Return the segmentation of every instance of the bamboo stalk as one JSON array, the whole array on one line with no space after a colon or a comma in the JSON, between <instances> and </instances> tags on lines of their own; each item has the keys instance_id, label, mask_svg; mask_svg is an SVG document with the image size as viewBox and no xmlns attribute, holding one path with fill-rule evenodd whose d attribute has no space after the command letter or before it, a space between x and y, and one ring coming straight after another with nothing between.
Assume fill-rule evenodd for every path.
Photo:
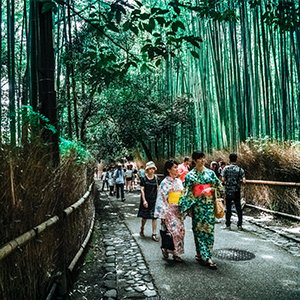
<instances>
[{"instance_id":1,"label":"bamboo stalk","mask_svg":"<svg viewBox=\"0 0 300 300\"><path fill-rule=\"evenodd\" d=\"M54 277L55 279L55 281L52 286L50 290L46 299L46 300L50 300L54 299L54 295L58 286L58 282L57 282L60 277L62 276L62 272L58 271Z\"/></svg>"},{"instance_id":2,"label":"bamboo stalk","mask_svg":"<svg viewBox=\"0 0 300 300\"><path fill-rule=\"evenodd\" d=\"M13 208L16 204L15 194L14 183L14 176L12 162L11 157L10 159L10 176L11 190L11 194L12 196Z\"/></svg>"},{"instance_id":3,"label":"bamboo stalk","mask_svg":"<svg viewBox=\"0 0 300 300\"><path fill-rule=\"evenodd\" d=\"M69 215L70 214L82 204L84 203L87 198L88 198L91 191L92 185L90 185L89 190L85 193L83 197L81 198L76 202L64 210L65 215Z\"/></svg>"},{"instance_id":4,"label":"bamboo stalk","mask_svg":"<svg viewBox=\"0 0 300 300\"><path fill-rule=\"evenodd\" d=\"M0 250L0 261L7 256L18 247L31 239L36 235L36 232L32 229L29 231L28 231L17 238L5 244Z\"/></svg>"},{"instance_id":5,"label":"bamboo stalk","mask_svg":"<svg viewBox=\"0 0 300 300\"><path fill-rule=\"evenodd\" d=\"M292 215L285 213L280 212L267 209L253 205L249 204L246 204L247 207L249 207L257 209L268 213L272 213L272 214L281 216L296 220L300 221L300 217L298 216Z\"/></svg>"},{"instance_id":6,"label":"bamboo stalk","mask_svg":"<svg viewBox=\"0 0 300 300\"><path fill-rule=\"evenodd\" d=\"M50 227L58 221L60 219L56 216L54 216L36 227L26 232L20 236L13 240L7 243L1 248L0 249L0 261L10 254L13 251L17 248L23 245L42 232L46 229Z\"/></svg>"},{"instance_id":7,"label":"bamboo stalk","mask_svg":"<svg viewBox=\"0 0 300 300\"><path fill-rule=\"evenodd\" d=\"M257 180L246 180L246 183L251 184L260 184L269 185L286 186L300 186L300 183L292 182L287 182L273 181Z\"/></svg>"},{"instance_id":8,"label":"bamboo stalk","mask_svg":"<svg viewBox=\"0 0 300 300\"><path fill-rule=\"evenodd\" d=\"M86 237L79 250L68 267L68 268L71 272L74 268L77 262L81 256L88 242L89 241L93 230L95 218L95 209L93 212L92 222L91 220L91 225L88 232Z\"/></svg>"}]
</instances>

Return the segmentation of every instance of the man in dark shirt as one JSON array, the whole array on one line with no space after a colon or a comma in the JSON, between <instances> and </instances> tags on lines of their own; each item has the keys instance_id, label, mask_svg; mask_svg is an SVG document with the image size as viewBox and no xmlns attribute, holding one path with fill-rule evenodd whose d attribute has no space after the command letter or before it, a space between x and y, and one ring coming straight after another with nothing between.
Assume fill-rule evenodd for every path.
<instances>
[{"instance_id":1,"label":"man in dark shirt","mask_svg":"<svg viewBox=\"0 0 300 300\"><path fill-rule=\"evenodd\" d=\"M231 212L232 205L231 207L233 201L234 202L236 209L238 217L238 221L237 225L239 230L243 230L242 225L242 216L241 199L241 195L240 190L241 182L245 183L245 173L243 169L236 165L237 158L237 154L232 152L229 156L230 164L223 169L222 176L222 181L224 182L225 188L226 213L226 228L230 230L232 210Z\"/></svg>"}]
</instances>

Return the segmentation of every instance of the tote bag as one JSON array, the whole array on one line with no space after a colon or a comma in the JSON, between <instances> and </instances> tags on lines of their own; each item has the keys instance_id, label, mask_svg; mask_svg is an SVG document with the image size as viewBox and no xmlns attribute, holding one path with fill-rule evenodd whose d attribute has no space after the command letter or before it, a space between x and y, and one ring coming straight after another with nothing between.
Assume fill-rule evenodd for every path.
<instances>
[{"instance_id":1,"label":"tote bag","mask_svg":"<svg viewBox=\"0 0 300 300\"><path fill-rule=\"evenodd\" d=\"M170 232L166 230L160 230L161 240L161 248L170 250L174 250L174 245L173 238Z\"/></svg>"},{"instance_id":2,"label":"tote bag","mask_svg":"<svg viewBox=\"0 0 300 300\"><path fill-rule=\"evenodd\" d=\"M216 218L223 218L224 214L224 207L222 202L222 198L216 198L214 208L214 214Z\"/></svg>"}]
</instances>

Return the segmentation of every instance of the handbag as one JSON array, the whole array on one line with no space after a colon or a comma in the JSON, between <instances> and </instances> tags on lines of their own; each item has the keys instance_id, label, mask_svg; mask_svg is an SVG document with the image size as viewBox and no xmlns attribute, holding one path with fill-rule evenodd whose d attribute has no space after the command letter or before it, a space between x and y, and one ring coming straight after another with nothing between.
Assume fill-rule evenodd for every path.
<instances>
[{"instance_id":1,"label":"handbag","mask_svg":"<svg viewBox=\"0 0 300 300\"><path fill-rule=\"evenodd\" d=\"M171 250L173 251L174 249L174 244L172 235L169 231L165 230L160 230L161 240L161 248Z\"/></svg>"},{"instance_id":2,"label":"handbag","mask_svg":"<svg viewBox=\"0 0 300 300\"><path fill-rule=\"evenodd\" d=\"M214 206L214 214L216 218L222 218L224 215L224 207L222 202L222 198L216 198Z\"/></svg>"}]
</instances>

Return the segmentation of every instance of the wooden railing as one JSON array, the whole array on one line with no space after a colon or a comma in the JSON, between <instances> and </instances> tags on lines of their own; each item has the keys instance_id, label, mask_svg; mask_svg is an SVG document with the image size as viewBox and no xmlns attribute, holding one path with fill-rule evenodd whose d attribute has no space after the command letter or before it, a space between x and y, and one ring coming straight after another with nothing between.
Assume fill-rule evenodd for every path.
<instances>
[{"instance_id":1,"label":"wooden railing","mask_svg":"<svg viewBox=\"0 0 300 300\"><path fill-rule=\"evenodd\" d=\"M254 184L269 185L283 186L294 187L300 187L300 183L292 182L286 182L274 181L258 180L246 180L246 183L250 184Z\"/></svg>"},{"instance_id":2,"label":"wooden railing","mask_svg":"<svg viewBox=\"0 0 300 300\"><path fill-rule=\"evenodd\" d=\"M57 216L53 216L53 217L44 222L30 230L26 232L20 236L10 241L0 248L0 261L3 259L19 247L28 242L47 229L48 229L59 221L61 219ZM70 206L64 210L64 215L68 215L70 214L87 200L91 192L92 188L92 184L91 184L88 190L84 195L82 198L81 198L75 203Z\"/></svg>"},{"instance_id":3,"label":"wooden railing","mask_svg":"<svg viewBox=\"0 0 300 300\"><path fill-rule=\"evenodd\" d=\"M77 201L68 207L64 209L61 215L55 215L47 220L1 246L0 247L0 299L51 299L53 294L58 292L60 295L64 295L67 291L68 282L71 277L67 275L73 270L77 262L84 250L91 236L93 230L95 217L95 209L93 201L92 194L94 183L92 183L85 194ZM80 226L80 221L83 216L85 220ZM22 290L22 285L26 284L26 289Z\"/></svg>"}]
</instances>

